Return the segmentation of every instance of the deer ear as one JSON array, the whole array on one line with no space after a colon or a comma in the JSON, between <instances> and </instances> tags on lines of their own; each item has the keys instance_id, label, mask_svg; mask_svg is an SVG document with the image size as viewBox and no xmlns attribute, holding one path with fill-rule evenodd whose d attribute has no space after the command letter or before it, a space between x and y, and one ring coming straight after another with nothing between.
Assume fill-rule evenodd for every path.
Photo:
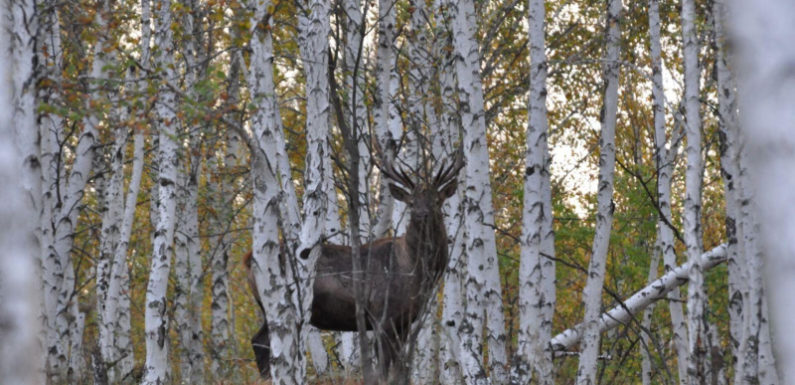
<instances>
[{"instance_id":1,"label":"deer ear","mask_svg":"<svg viewBox=\"0 0 795 385\"><path fill-rule=\"evenodd\" d=\"M409 195L405 190L393 183L389 183L388 185L390 193L395 199L399 201L406 202L408 201Z\"/></svg>"},{"instance_id":2,"label":"deer ear","mask_svg":"<svg viewBox=\"0 0 795 385\"><path fill-rule=\"evenodd\" d=\"M454 179L442 187L439 193L442 200L445 200L454 195L457 189L457 179Z\"/></svg>"}]
</instances>

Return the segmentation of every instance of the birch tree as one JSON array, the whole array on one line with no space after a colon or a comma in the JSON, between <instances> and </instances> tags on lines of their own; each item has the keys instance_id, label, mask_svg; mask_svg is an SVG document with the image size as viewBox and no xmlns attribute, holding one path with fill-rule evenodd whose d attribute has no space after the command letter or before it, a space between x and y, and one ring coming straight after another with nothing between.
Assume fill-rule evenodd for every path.
<instances>
[{"instance_id":1,"label":"birch tree","mask_svg":"<svg viewBox=\"0 0 795 385\"><path fill-rule=\"evenodd\" d=\"M666 98L664 93L662 51L660 36L660 25L659 4L658 0L649 0L649 25L650 55L652 71L652 85L655 155L655 164L657 171L657 204L659 208L659 217L657 223L657 239L655 252L663 256L664 272L669 272L677 266L674 244L674 233L671 203L671 182L678 141L675 137L678 133L673 131L669 136L666 129L665 117ZM672 289L668 297L668 306L672 323L674 348L677 352L678 376L680 385L684 385L687 377L687 328L681 301L681 296L678 287ZM652 263L651 270L656 270L656 266Z\"/></svg>"},{"instance_id":2,"label":"birch tree","mask_svg":"<svg viewBox=\"0 0 795 385\"><path fill-rule=\"evenodd\" d=\"M161 2L154 18L155 44L157 48L154 57L155 72L160 76L158 87L158 101L155 107L158 133L158 144L156 161L158 166L155 229L152 260L146 295L145 324L146 357L142 384L149 385L163 384L170 381L168 351L167 285L173 250L177 196L176 190L178 158L178 147L175 141L177 131L176 94L166 83L175 78L173 34L171 27L173 14L170 1Z\"/></svg>"},{"instance_id":3,"label":"birch tree","mask_svg":"<svg viewBox=\"0 0 795 385\"><path fill-rule=\"evenodd\" d=\"M203 269L199 232L199 179L203 169L200 133L202 130L201 123L190 114L186 114L180 120L180 127L183 134L187 139L184 154L177 179L177 211L175 231L175 264L176 286L174 302L176 327L179 335L180 357L180 373L182 380L191 383L204 383L203 331L201 323L202 299L204 294ZM201 26L201 8L196 1L188 1L183 4L183 11L179 15L182 21L181 38L182 57L185 64L183 82L185 89L181 104L186 105L185 111L190 111L190 103L200 103L202 98L198 90L199 83L205 75L206 59L200 56L200 51L204 49L204 32Z\"/></svg>"},{"instance_id":4,"label":"birch tree","mask_svg":"<svg viewBox=\"0 0 795 385\"><path fill-rule=\"evenodd\" d=\"M73 381L80 377L83 368L82 337L85 315L78 311L75 289L76 279L71 254L77 222L86 185L89 179L94 161L97 127L102 117L107 59L104 51L107 35L101 33L91 48L92 59L88 85L89 97L85 98L86 113L82 119L83 129L79 134L73 157L64 153L61 143L68 135L63 127L64 121L54 113L45 113L41 120L42 185L40 191L44 193L41 215L42 230L41 241L43 259L45 324L48 373L52 381ZM51 6L43 13L41 35L48 43L40 45L39 59L47 69L46 76L51 80L52 88L48 90L39 89L39 100L50 105L57 105L60 98L59 89L63 50L61 43L58 7ZM104 31L108 18L108 4L99 1L91 28L96 28ZM73 159L69 173L64 165L69 159Z\"/></svg>"},{"instance_id":5,"label":"birch tree","mask_svg":"<svg viewBox=\"0 0 795 385\"><path fill-rule=\"evenodd\" d=\"M177 178L177 210L175 228L174 250L176 283L174 301L175 327L177 331L180 349L180 375L183 381L191 383L203 383L203 360L201 316L201 301L203 296L202 267L199 240L198 203L198 180L202 167L199 153L196 149L199 144L195 133L189 135L189 147L185 153L194 153L185 157L185 164L181 165Z\"/></svg>"},{"instance_id":6,"label":"birch tree","mask_svg":"<svg viewBox=\"0 0 795 385\"><path fill-rule=\"evenodd\" d=\"M318 253L310 250L318 249L323 237L326 223L328 198L327 191L334 189L325 167L330 167L330 151L328 142L329 130L329 115L328 53L330 26L330 5L324 1L311 1L304 4L310 15L299 14L299 37L301 54L307 81L306 89L307 103L307 120L306 127L308 148L305 166L305 191L303 197L304 212L299 241L300 245L297 252L302 258L301 302L303 306L301 313L306 320L313 297L314 268ZM326 371L328 366L328 356L319 333L314 327L309 326L306 343L310 351L316 372L319 375ZM283 183L291 183L288 179Z\"/></svg>"},{"instance_id":7,"label":"birch tree","mask_svg":"<svg viewBox=\"0 0 795 385\"><path fill-rule=\"evenodd\" d=\"M577 379L577 384L595 384L597 364L600 344L600 334L598 323L602 303L601 299L605 276L607 256L613 217L613 185L615 161L615 132L617 116L619 70L620 19L622 10L621 0L609 0L606 20L607 28L604 79L605 80L600 139L600 164L597 192L597 202L596 225L586 284L583 292L584 316L580 356Z\"/></svg>"},{"instance_id":8,"label":"birch tree","mask_svg":"<svg viewBox=\"0 0 795 385\"><path fill-rule=\"evenodd\" d=\"M683 232L689 261L694 261L689 281L687 305L688 311L687 315L689 331L688 382L695 385L703 376L702 370L705 348L701 345L706 341L704 311L706 296L703 279L703 269L697 261L702 250L701 229L701 193L703 165L701 154L701 124L699 95L700 77L698 58L699 48L695 28L695 5L693 0L682 0L682 25L684 68L684 92L683 103L685 107L685 128L687 143L685 150L687 159L683 220Z\"/></svg>"},{"instance_id":9,"label":"birch tree","mask_svg":"<svg viewBox=\"0 0 795 385\"><path fill-rule=\"evenodd\" d=\"M762 259L759 241L758 211L755 187L748 166L749 161L745 136L739 131L736 88L725 42L727 38L723 23L727 15L724 2L716 1L713 6L715 40L717 47L716 70L718 85L718 113L722 143L721 148L721 169L724 176L726 193L727 231L729 238L729 269L730 327L734 360L734 384L757 382L766 384L779 383L770 346L768 319L762 282Z\"/></svg>"},{"instance_id":10,"label":"birch tree","mask_svg":"<svg viewBox=\"0 0 795 385\"><path fill-rule=\"evenodd\" d=\"M300 330L302 322L300 312L296 307L291 278L297 271L293 261L286 260L283 264L280 260L279 233L278 222L280 206L280 192L288 181L279 181L278 147L283 142L273 77L273 45L269 22L270 18L270 1L249 3L254 12L249 21L251 37L250 43L251 59L246 76L252 99L258 108L252 113L251 122L253 129L251 164L254 189L254 212L253 249L254 261L252 268L259 296L263 303L266 314L280 315L267 317L270 341L270 373L275 384L299 384L303 382L306 372ZM292 258L292 252L287 252L286 259Z\"/></svg>"},{"instance_id":11,"label":"birch tree","mask_svg":"<svg viewBox=\"0 0 795 385\"><path fill-rule=\"evenodd\" d=\"M230 319L231 308L228 264L229 260L229 251L234 239L228 234L235 222L235 202L238 195L240 180L235 174L231 173L216 186L209 185L211 189L215 188L214 202L219 206L216 211L220 214L212 220L214 232L218 233L217 242L219 246L213 249L209 259L211 275L211 319L210 336L211 346L209 350L211 358L210 369L218 378L225 378L232 368L224 362L229 357L231 344L228 337L235 328ZM233 122L242 126L242 116L239 112L240 108L241 90L240 81L243 59L241 50L230 51L230 65L227 88L229 109L236 112L232 117ZM243 163L240 136L235 130L228 130L224 138L226 145L222 154L223 158L209 162L208 168L211 173L223 173L238 167ZM233 19L239 22L243 21L244 16L240 7L233 15ZM234 30L235 39L239 39L244 30L240 26Z\"/></svg>"},{"instance_id":12,"label":"birch tree","mask_svg":"<svg viewBox=\"0 0 795 385\"><path fill-rule=\"evenodd\" d=\"M23 100L32 100L34 89L24 86L34 73L33 60L35 51L32 44L37 22L32 2L17 2L2 2L3 17L0 21L0 29L4 37L0 43L0 122L0 186L0 198L4 204L0 210L0 246L4 252L0 256L0 320L0 378L10 385L43 383L42 370L37 359L41 355L38 337L40 332L39 309L41 284L35 256L39 253L36 238L36 219L41 197L35 194L41 171L38 167L39 152L35 144L37 129L34 118L33 104L26 104Z\"/></svg>"},{"instance_id":13,"label":"birch tree","mask_svg":"<svg viewBox=\"0 0 795 385\"><path fill-rule=\"evenodd\" d=\"M464 382L478 384L489 383L483 362L483 323L485 318L489 360L488 367L493 383L503 383L507 378L505 370L507 366L506 339L494 232L491 227L494 223L493 209L489 176L489 157L486 140L486 128L483 109L484 105L482 85L479 72L480 60L476 35L476 16L473 2L468 0L457 3L453 24L458 90L462 105L461 118L464 129L463 146L468 156L466 168L466 191L463 203L466 214L464 221L466 242L465 251L467 255L466 312L459 327L462 331L461 350Z\"/></svg>"},{"instance_id":14,"label":"birch tree","mask_svg":"<svg viewBox=\"0 0 795 385\"><path fill-rule=\"evenodd\" d=\"M399 80L396 69L396 63L397 57L395 44L396 34L395 27L396 19L395 0L379 0L378 7L378 35L376 65L376 91L374 97L374 108L373 115L375 135L386 159L390 161L394 161L396 149L402 135L402 125L401 118L396 105ZM380 186L377 213L377 221L373 227L373 234L374 238L384 237L393 224L393 215L396 205L402 203L394 200L389 191L387 184L382 182Z\"/></svg>"},{"instance_id":15,"label":"birch tree","mask_svg":"<svg viewBox=\"0 0 795 385\"><path fill-rule=\"evenodd\" d=\"M518 359L513 370L518 372L518 381L527 382L535 375L537 384L550 384L554 382L554 373L552 363L552 353L547 344L551 336L555 299L555 287L554 240L549 166L550 160L547 144L548 124L546 110L546 86L547 64L545 49L545 16L544 1L535 0L530 2L528 16L529 26L530 77L528 107L528 124L527 128L524 182L524 193L519 281L519 302Z\"/></svg>"},{"instance_id":16,"label":"birch tree","mask_svg":"<svg viewBox=\"0 0 795 385\"><path fill-rule=\"evenodd\" d=\"M96 370L104 372L108 364L116 361L115 340L115 328L117 324L117 307L111 306L110 301L118 301L118 297L114 298L110 295L110 282L112 278L112 270L115 261L114 257L120 241L121 222L124 208L123 192L124 172L123 167L125 146L127 141L127 127L119 127L116 132L109 156L109 177L105 177L102 191L103 211L101 229L100 252L96 269L96 286L98 329L98 344L100 351L101 363L94 362ZM116 376L109 373L95 373L95 375L102 375L106 376L110 374L110 379ZM98 179L98 183L102 183L103 179Z\"/></svg>"}]
</instances>

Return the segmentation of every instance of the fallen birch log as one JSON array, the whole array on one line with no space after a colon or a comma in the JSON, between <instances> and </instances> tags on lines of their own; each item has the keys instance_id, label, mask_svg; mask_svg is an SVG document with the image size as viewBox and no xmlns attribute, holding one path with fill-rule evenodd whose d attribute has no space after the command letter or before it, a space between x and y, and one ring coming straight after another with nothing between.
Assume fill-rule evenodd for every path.
<instances>
[{"instance_id":1,"label":"fallen birch log","mask_svg":"<svg viewBox=\"0 0 795 385\"><path fill-rule=\"evenodd\" d=\"M688 271L692 263L688 262L672 270L633 295L623 302L601 316L598 322L600 333L629 322L634 315L642 311L651 304L662 298L674 288L687 283L688 279ZM560 333L550 340L550 345L553 351L561 351L569 349L580 341L583 325L582 323ZM704 271L726 261L726 244L724 243L702 254L701 261Z\"/></svg>"}]
</instances>

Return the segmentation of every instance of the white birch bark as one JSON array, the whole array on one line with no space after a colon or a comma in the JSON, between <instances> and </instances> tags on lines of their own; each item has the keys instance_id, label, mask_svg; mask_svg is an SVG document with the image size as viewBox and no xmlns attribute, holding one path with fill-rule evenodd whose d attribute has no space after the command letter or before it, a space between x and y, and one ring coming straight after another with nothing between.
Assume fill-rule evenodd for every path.
<instances>
[{"instance_id":1,"label":"white birch bark","mask_svg":"<svg viewBox=\"0 0 795 385\"><path fill-rule=\"evenodd\" d=\"M466 190L463 203L466 214L464 223L466 237L467 271L468 275L465 286L466 296L466 313L460 326L462 333L461 349L464 381L473 384L489 383L483 361L483 338L482 334L484 319L489 356L488 367L491 381L498 384L507 381L506 340L498 264L494 232L491 227L494 223L493 209L489 176L489 157L486 139L483 92L480 76L480 60L476 34L477 23L474 5L471 0L458 2L453 24L456 59L456 71L459 83L458 91L462 104L461 117L464 130L464 150L467 155L466 176Z\"/></svg>"},{"instance_id":2,"label":"white birch bark","mask_svg":"<svg viewBox=\"0 0 795 385\"><path fill-rule=\"evenodd\" d=\"M596 323L598 332L603 332L617 326L629 323L634 316L656 301L665 298L671 290L688 282L690 269L693 263L688 262L667 272L661 277L634 294L610 310L600 315ZM570 349L582 339L583 324L579 324L558 334L551 339L550 344L554 350L559 351ZM722 244L700 255L699 261L706 270L726 261L726 244Z\"/></svg>"},{"instance_id":3,"label":"white birch bark","mask_svg":"<svg viewBox=\"0 0 795 385\"><path fill-rule=\"evenodd\" d=\"M378 7L378 36L376 64L376 92L374 96L374 109L373 113L374 129L379 145L388 161L393 161L396 147L400 139L402 128L399 121L399 117L395 110L396 95L392 78L397 75L395 68L396 63L395 34L395 4L396 0L379 0ZM373 237L377 239L385 236L391 227L393 214L396 202L390 193L386 182L381 178L377 211L377 219L373 226Z\"/></svg>"},{"instance_id":4,"label":"white birch bark","mask_svg":"<svg viewBox=\"0 0 795 385\"><path fill-rule=\"evenodd\" d=\"M448 238L449 259L444 281L442 313L440 329L440 347L439 360L440 384L457 383L462 381L461 364L461 339L459 326L464 313L464 286L467 262L464 251L465 243L463 223L462 199L466 187L466 183L459 183L456 193L444 202L443 209ZM446 48L453 44L451 25L454 16L449 9L449 1L437 1L435 5L435 13L441 14L444 19L440 22L445 31L437 43L443 48L444 55L440 54L441 66L440 73L442 109L440 125L441 129L439 137L443 147L452 153L454 145L460 142L460 125L458 119L458 107L455 95L457 86L456 77L456 62L453 52Z\"/></svg>"},{"instance_id":5,"label":"white birch bark","mask_svg":"<svg viewBox=\"0 0 795 385\"><path fill-rule=\"evenodd\" d=\"M102 361L101 366L108 369L108 378L115 378L113 368L107 368L110 363L116 361L115 332L119 314L116 306L110 304L118 302L118 298L111 297L110 286L115 259L115 255L120 239L121 224L124 207L123 193L124 173L124 154L127 141L127 126L121 126L116 129L114 141L110 151L110 166L109 177L104 178L104 184L102 201L104 206L101 228L100 253L96 269L96 283L98 344Z\"/></svg>"},{"instance_id":6,"label":"white birch bark","mask_svg":"<svg viewBox=\"0 0 795 385\"><path fill-rule=\"evenodd\" d=\"M588 277L583 292L584 316L582 332L583 336L580 346L581 351L578 369L577 383L584 385L596 385L597 360L600 344L600 337L598 325L602 302L602 291L604 283L608 249L612 225L614 207L612 202L615 159L615 132L617 117L619 70L620 21L622 6L620 0L609 0L606 20L607 26L605 68L604 73L605 89L600 138L600 164L597 192L597 208L595 232L588 271Z\"/></svg>"},{"instance_id":7,"label":"white birch bark","mask_svg":"<svg viewBox=\"0 0 795 385\"><path fill-rule=\"evenodd\" d=\"M301 259L297 262L302 265L301 277L302 313L305 320L309 319L314 278L313 272L317 254L309 251L319 246L324 234L328 200L327 191L333 188L333 184L327 177L326 166L330 166L330 153L328 141L329 131L329 115L328 53L330 26L330 6L326 1L316 1L307 2L311 15L299 15L299 44L306 77L307 115L307 152L305 164L305 190L303 198L304 216L301 224L299 244L297 254ZM328 369L329 359L319 332L314 327L308 326L305 343L310 352L315 370L318 375L324 374ZM283 178L281 183L288 184L292 182Z\"/></svg>"},{"instance_id":8,"label":"white birch bark","mask_svg":"<svg viewBox=\"0 0 795 385\"><path fill-rule=\"evenodd\" d=\"M665 113L666 98L664 92L663 73L663 65L661 54L659 0L649 0L650 55L652 71L652 89L653 99L655 154L655 164L658 172L657 189L657 198L660 211L660 217L657 222L657 246L663 258L664 271L669 272L677 266L674 244L674 235L672 226L671 197L671 181L676 150L666 134ZM674 348L677 353L678 372L679 384L684 385L687 378L687 328L679 288L670 291L668 305L672 323Z\"/></svg>"},{"instance_id":9,"label":"white birch bark","mask_svg":"<svg viewBox=\"0 0 795 385\"><path fill-rule=\"evenodd\" d=\"M551 337L552 319L555 301L555 289L554 240L549 166L550 160L547 144L548 124L546 110L546 85L547 63L545 51L545 10L543 1L535 0L530 2L528 15L529 27L530 75L528 109L528 122L526 142L526 165L524 177L524 193L519 281L519 300L518 358L514 372L518 374L517 381L526 382L535 376L537 384L550 384L554 382L554 369L552 365L552 353L547 344Z\"/></svg>"},{"instance_id":10,"label":"white birch bark","mask_svg":"<svg viewBox=\"0 0 795 385\"><path fill-rule=\"evenodd\" d=\"M270 370L274 384L303 384L306 371L300 329L302 320L291 288L293 271L290 252L286 254L284 264L280 260L279 233L278 224L281 186L277 178L278 166L276 158L278 139L281 132L273 78L273 46L270 26L261 24L267 21L266 15L271 5L269 1L253 1L248 5L255 11L250 20L251 36L251 60L247 74L247 81L253 100L258 106L251 119L256 148L252 148L252 172L254 187L254 202L253 259L252 270L267 315L280 315L267 317L270 341Z\"/></svg>"},{"instance_id":11,"label":"white birch bark","mask_svg":"<svg viewBox=\"0 0 795 385\"><path fill-rule=\"evenodd\" d=\"M56 260L51 271L54 275L53 285L45 289L45 306L50 305L48 319L54 319L55 336L48 333L50 358L50 372L57 378L73 381L81 377L84 364L82 354L82 337L85 315L78 311L75 291L75 273L70 254L74 240L73 236L85 187L93 166L97 128L103 113L97 111L98 101L105 97L101 87L101 79L105 78L106 59L104 49L105 37L99 37L92 47L93 56L90 74L90 95L86 100L87 113L83 120L84 128L79 137L71 170L66 178L57 168L63 165L56 162L56 171L52 174L56 179L43 182L50 188L59 183L62 195L58 199L52 215L54 226L53 243L46 258L45 265ZM96 28L104 30L107 22L107 3L99 2L94 21ZM52 24L49 31L53 40L59 43L58 28ZM50 159L60 163L64 154L58 153ZM57 23L57 15L52 13L49 22ZM54 127L56 134L61 132L60 121L54 120L60 126ZM60 47L52 46L58 58Z\"/></svg>"},{"instance_id":12,"label":"white birch bark","mask_svg":"<svg viewBox=\"0 0 795 385\"><path fill-rule=\"evenodd\" d=\"M118 361L109 377L110 381L117 381L125 377L132 371L134 363L134 354L131 337L130 296L129 298L130 280L127 256L137 202L144 161L144 140L142 132L135 132L133 138L134 142L132 171L125 202L119 240L113 258L108 294L109 299L106 309L108 314L116 313L114 329L114 344L112 348L114 360Z\"/></svg>"},{"instance_id":13,"label":"white birch bark","mask_svg":"<svg viewBox=\"0 0 795 385\"><path fill-rule=\"evenodd\" d=\"M702 266L697 262L702 249L700 218L703 162L701 155L701 130L699 92L700 75L698 61L698 52L699 48L695 28L695 5L693 0L682 0L682 22L684 69L684 98L687 146L685 150L687 158L686 178L686 188L684 200L683 225L683 232L689 261L693 261L688 292L687 306L688 334L688 383L695 385L703 375L701 370L705 348L703 344L706 340L704 317L705 295Z\"/></svg>"},{"instance_id":14,"label":"white birch bark","mask_svg":"<svg viewBox=\"0 0 795 385\"><path fill-rule=\"evenodd\" d=\"M35 238L37 226L35 220L41 197L31 194L36 192L41 171L38 165L39 154L36 144L37 129L32 109L20 110L14 107L24 106L23 99L34 96L34 89L21 87L33 73L32 59L34 52L31 38L37 22L33 12L33 2L4 2L0 4L4 16L0 22L0 31L12 35L0 41L0 183L0 198L4 204L0 210L0 244L3 251L0 257L0 327L0 376L6 384L17 385L44 383L43 370L37 357L41 356L39 343L40 321L40 280L36 262L39 249ZM18 18L24 14L29 18L24 22ZM11 5L20 9L11 10Z\"/></svg>"},{"instance_id":15,"label":"white birch bark","mask_svg":"<svg viewBox=\"0 0 795 385\"><path fill-rule=\"evenodd\" d=\"M59 214L56 207L57 201L63 198L59 193L61 189L60 181L65 178L63 169L60 165L61 151L59 140L62 136L62 119L56 114L43 114L40 125L42 173L41 181L42 203L40 219L41 225L41 244L43 287L44 348L46 356L46 369L48 373L48 381L63 380L64 368L58 357L65 356L55 322L55 315L62 268L60 259L55 250L56 219ZM42 14L42 36L48 42L36 53L44 60L40 61L45 68L48 79L56 85L60 85L60 70L62 56L58 15L55 11ZM48 94L40 96L43 101L57 103L60 96L58 86L52 88ZM16 117L24 126L28 119L36 119L32 115ZM24 107L18 106L15 111L25 111ZM23 63L27 67L29 63Z\"/></svg>"},{"instance_id":16,"label":"white birch bark","mask_svg":"<svg viewBox=\"0 0 795 385\"><path fill-rule=\"evenodd\" d=\"M174 304L175 326L178 336L180 351L180 380L189 383L201 383L203 376L203 358L201 322L200 318L203 287L201 279L202 270L199 239L198 216L198 178L201 173L200 156L191 156L191 163L178 172L177 209L174 240L175 250L175 268L176 282ZM191 149L197 148L198 142L194 137L189 140Z\"/></svg>"},{"instance_id":17,"label":"white birch bark","mask_svg":"<svg viewBox=\"0 0 795 385\"><path fill-rule=\"evenodd\" d=\"M741 146L737 119L735 87L729 68L726 46L726 34L723 23L726 16L724 3L716 0L713 5L713 19L717 49L716 67L718 86L718 114L721 137L721 170L724 177L726 209L726 230L728 241L729 305L731 344L734 367L734 384L741 384L745 378L747 366L745 362L747 355L743 350L748 350L750 346L745 336L744 319L750 317L750 309L747 305L749 281L747 261L751 258L746 251L743 216L741 212L741 196L743 180L740 170L740 158Z\"/></svg>"},{"instance_id":18,"label":"white birch bark","mask_svg":"<svg viewBox=\"0 0 795 385\"><path fill-rule=\"evenodd\" d=\"M795 77L790 70L795 57L791 43L795 37L795 26L788 21L795 13L795 4L785 1L767 0L751 4L739 1L730 2L730 19L734 27L732 40L737 59L740 119L740 126L747 141L750 185L756 186L759 219L762 229L760 233L764 257L765 284L768 288L769 304L777 358L782 375L781 383L791 383L795 377L795 369L791 364L795 359L795 333L790 326L795 306L791 293L795 290L795 254L792 247L792 240L795 233L795 213L791 204L795 183L792 172L795 161L795 141L793 137L795 114L789 105L795 96L794 87ZM750 264L749 268L761 268Z\"/></svg>"},{"instance_id":19,"label":"white birch bark","mask_svg":"<svg viewBox=\"0 0 795 385\"><path fill-rule=\"evenodd\" d=\"M360 157L358 175L360 189L359 193L360 209L360 233L368 239L371 237L372 230L370 225L371 221L369 211L370 194L369 171L371 167L368 142L366 110L364 104L364 92L366 85L365 81L364 26L365 20L363 16L361 0L343 0L343 10L345 17L344 73L347 104L347 123L355 132L359 148Z\"/></svg>"},{"instance_id":20,"label":"white birch bark","mask_svg":"<svg viewBox=\"0 0 795 385\"><path fill-rule=\"evenodd\" d=\"M204 383L204 369L203 332L201 325L202 300L204 291L202 258L199 234L198 211L199 180L203 167L199 133L201 128L192 123L180 122L186 131L188 148L184 148L184 164L178 175L177 192L178 211L176 216L175 239L175 261L176 289L174 302L176 326L180 348L180 372L181 380L188 383ZM198 53L198 48L204 45L200 25L195 18L199 10L195 1L188 1L183 5L186 10L182 18L183 28L193 36L184 38L182 44L182 56L185 62L184 79L186 93L193 100L200 101L201 96L195 90L204 68Z\"/></svg>"},{"instance_id":21,"label":"white birch bark","mask_svg":"<svg viewBox=\"0 0 795 385\"><path fill-rule=\"evenodd\" d=\"M11 383L42 383L46 380L42 375L54 356L43 350L52 346L59 347L52 312L56 289L55 259L44 257L54 241L52 232L48 226L52 224L51 206L52 192L45 195L43 175L51 164L39 146L45 142L45 138L40 138L43 124L37 124L35 108L37 101L34 76L42 76L35 71L45 71L49 62L41 60L42 50L35 42L45 37L45 28L53 25L36 11L36 2L30 0L2 2L2 19L0 27L4 34L0 47L0 75L2 123L1 128L4 158L2 171L5 188L3 194L9 213L3 213L4 219L39 217L39 223L31 223L29 229L23 223L7 228L11 223L3 223L2 243L6 252L0 259L0 297L0 318L8 317L7 329L0 332L3 341L0 356L0 378L5 378ZM39 237L39 250L31 251L32 244L17 232L34 232ZM32 257L38 253L42 261L26 260L25 253ZM21 191L10 189L21 184ZM44 293L49 293L48 301L44 301ZM23 215L13 215L14 210ZM35 269L40 263L41 271Z\"/></svg>"},{"instance_id":22,"label":"white birch bark","mask_svg":"<svg viewBox=\"0 0 795 385\"><path fill-rule=\"evenodd\" d=\"M44 166L41 191L48 193L44 196L42 208L42 239L44 287L44 314L46 330L45 347L47 354L47 368L51 381L69 381L67 373L76 369L69 364L80 362L77 356L73 361L70 351L77 342L77 335L82 333L75 324L79 317L73 302L74 273L70 255L80 202L93 163L96 118L90 112L84 120L84 128L79 137L71 172L67 175L64 170L60 142L64 137L62 120L53 113L42 118L42 160ZM50 77L56 85L46 100L54 104L58 98L57 87L60 71L61 47L58 14L54 9L42 14L42 37L48 44L40 46L39 57L51 73ZM33 119L32 111L33 102L32 94L23 96L18 102L17 113L23 121L27 118ZM100 66L92 65L91 75L95 78L99 75ZM22 12L21 8L13 7L14 11ZM17 20L21 20L25 17L20 14ZM101 59L95 55L95 63ZM101 40L95 44L101 46Z\"/></svg>"},{"instance_id":23,"label":"white birch bark","mask_svg":"<svg viewBox=\"0 0 795 385\"><path fill-rule=\"evenodd\" d=\"M209 185L211 189L215 189L215 200L220 217L213 221L215 231L219 234L216 239L219 247L214 249L210 256L211 283L210 288L211 293L210 350L210 369L216 379L227 378L231 368L227 362L232 344L229 339L232 327L230 316L232 310L229 295L229 273L228 269L229 251L232 241L231 237L227 233L231 230L234 223L234 205L237 194L229 193L236 191L239 182L237 176L231 175L216 186ZM239 135L235 130L228 130L226 136L226 145L223 154L223 162L219 159L209 164L211 174L231 169L240 166L242 162L242 147ZM229 86L228 84L229 104L236 112L240 109L240 78L243 59L240 51L230 52ZM242 21L242 9L234 13L234 20ZM241 32L237 31L235 35L239 40ZM239 116L235 116L235 121L239 123Z\"/></svg>"},{"instance_id":24,"label":"white birch bark","mask_svg":"<svg viewBox=\"0 0 795 385\"><path fill-rule=\"evenodd\" d=\"M161 2L154 20L155 43L158 48L154 58L157 73L161 76L161 83L158 87L158 99L155 109L157 120L158 137L157 160L158 165L157 190L157 205L152 260L145 302L145 330L146 356L142 384L148 385L165 384L171 380L169 375L167 298L166 297L173 247L177 193L176 192L178 156L178 147L175 141L177 123L175 93L164 83L174 79L174 51L171 26L172 20L171 1Z\"/></svg>"}]
</instances>

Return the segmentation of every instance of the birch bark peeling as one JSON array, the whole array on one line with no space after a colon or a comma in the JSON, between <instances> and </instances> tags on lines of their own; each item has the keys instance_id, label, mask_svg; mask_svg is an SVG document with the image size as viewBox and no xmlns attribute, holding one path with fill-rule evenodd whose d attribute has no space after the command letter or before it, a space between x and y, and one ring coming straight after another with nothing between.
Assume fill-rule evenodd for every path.
<instances>
[{"instance_id":1,"label":"birch bark peeling","mask_svg":"<svg viewBox=\"0 0 795 385\"><path fill-rule=\"evenodd\" d=\"M619 20L622 9L621 0L609 0L607 12L607 35L604 79L605 83L604 103L600 139L600 163L597 197L597 208L595 232L587 279L583 294L583 301L585 312L582 330L581 352L578 370L577 383L583 385L596 384L596 375L598 351L600 345L599 318L602 303L601 298L605 275L607 256L613 217L613 180L615 160L615 132L617 117L619 70L619 53L620 35Z\"/></svg>"}]
</instances>

